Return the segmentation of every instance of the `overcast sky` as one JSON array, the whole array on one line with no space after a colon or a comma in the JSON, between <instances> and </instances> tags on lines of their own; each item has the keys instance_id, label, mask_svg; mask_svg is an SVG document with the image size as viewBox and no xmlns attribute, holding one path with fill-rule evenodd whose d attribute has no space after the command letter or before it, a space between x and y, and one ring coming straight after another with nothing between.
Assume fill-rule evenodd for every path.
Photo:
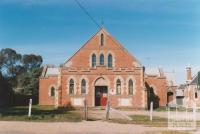
<instances>
[{"instance_id":1,"label":"overcast sky","mask_svg":"<svg viewBox=\"0 0 200 134\"><path fill-rule=\"evenodd\" d=\"M174 70L178 83L184 82L185 78L185 67L191 65L194 75L200 68L200 0L115 0L100 0L96 1L92 0L78 0L94 18L99 25L103 19L105 28L132 54L146 67L163 67L167 72L171 72ZM74 0L0 0L0 49L9 47L15 49L20 53L32 53L42 55L44 59L44 64L53 64L58 65L63 62L68 58L89 39L98 31L98 28L79 7Z\"/></svg>"}]
</instances>

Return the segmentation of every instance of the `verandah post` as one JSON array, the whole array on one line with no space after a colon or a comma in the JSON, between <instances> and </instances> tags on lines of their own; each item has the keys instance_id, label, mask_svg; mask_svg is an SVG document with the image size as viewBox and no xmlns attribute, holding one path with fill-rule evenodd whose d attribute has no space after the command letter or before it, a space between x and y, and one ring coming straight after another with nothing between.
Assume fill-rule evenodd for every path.
<instances>
[{"instance_id":1,"label":"verandah post","mask_svg":"<svg viewBox=\"0 0 200 134\"><path fill-rule=\"evenodd\" d=\"M88 111L87 102L85 98L84 103L84 112L86 114L84 114L86 122L88 119Z\"/></svg>"},{"instance_id":2,"label":"verandah post","mask_svg":"<svg viewBox=\"0 0 200 134\"><path fill-rule=\"evenodd\" d=\"M106 120L109 120L109 116L110 108L110 103L111 102L107 101L106 110Z\"/></svg>"},{"instance_id":3,"label":"verandah post","mask_svg":"<svg viewBox=\"0 0 200 134\"><path fill-rule=\"evenodd\" d=\"M153 102L151 100L150 107L150 121L152 121L153 111Z\"/></svg>"}]
</instances>

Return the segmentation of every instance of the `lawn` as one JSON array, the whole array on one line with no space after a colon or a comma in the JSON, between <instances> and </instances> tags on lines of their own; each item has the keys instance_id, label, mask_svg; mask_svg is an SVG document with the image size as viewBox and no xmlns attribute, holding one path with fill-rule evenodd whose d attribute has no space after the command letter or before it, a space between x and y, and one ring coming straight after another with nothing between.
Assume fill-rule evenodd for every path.
<instances>
[{"instance_id":1,"label":"lawn","mask_svg":"<svg viewBox=\"0 0 200 134\"><path fill-rule=\"evenodd\" d=\"M136 124L148 126L157 127L167 127L167 118L153 117L153 121L150 121L150 120L149 116L143 115L131 115L130 117L132 118L131 122L130 120L120 119L111 119L110 121L112 122L126 124Z\"/></svg>"},{"instance_id":2,"label":"lawn","mask_svg":"<svg viewBox=\"0 0 200 134\"><path fill-rule=\"evenodd\" d=\"M71 122L78 122L82 120L82 116L80 113L76 112L73 110L65 108L61 108L55 109L54 107L50 106L42 106L34 105L32 108L32 113L31 117L28 117L28 106L20 106L5 108L0 108L0 120L13 121L38 121L51 122L55 122L57 121L62 122L66 121Z\"/></svg>"},{"instance_id":3,"label":"lawn","mask_svg":"<svg viewBox=\"0 0 200 134\"><path fill-rule=\"evenodd\" d=\"M130 121L122 119L111 119L110 122L125 124L133 124L142 125L150 127L163 127L167 128L168 127L168 123L167 125L168 121L167 118L153 117L153 121L150 121L150 120L149 116L141 115L131 115L133 116L129 116L133 119ZM157 132L148 132L144 134L192 134L188 131L169 131L165 130L167 131Z\"/></svg>"},{"instance_id":4,"label":"lawn","mask_svg":"<svg viewBox=\"0 0 200 134\"><path fill-rule=\"evenodd\" d=\"M168 120L167 118L163 118L154 116L153 119L153 121L150 121L150 117L145 115L131 115L130 117L132 118L131 122L130 120L122 119L111 119L110 122L112 122L124 124L136 124L148 126L153 127L168 127ZM197 127L200 127L200 121L197 121L196 123Z\"/></svg>"}]
</instances>

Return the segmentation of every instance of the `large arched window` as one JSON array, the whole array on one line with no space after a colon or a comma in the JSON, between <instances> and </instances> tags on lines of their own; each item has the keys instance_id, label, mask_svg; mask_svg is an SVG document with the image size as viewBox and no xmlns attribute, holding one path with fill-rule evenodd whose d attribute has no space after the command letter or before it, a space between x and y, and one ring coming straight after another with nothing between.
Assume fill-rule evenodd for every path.
<instances>
[{"instance_id":1,"label":"large arched window","mask_svg":"<svg viewBox=\"0 0 200 134\"><path fill-rule=\"evenodd\" d=\"M133 95L133 81L130 79L128 83L128 91L129 95Z\"/></svg>"},{"instance_id":2,"label":"large arched window","mask_svg":"<svg viewBox=\"0 0 200 134\"><path fill-rule=\"evenodd\" d=\"M121 81L118 79L116 83L116 94L121 94Z\"/></svg>"},{"instance_id":3,"label":"large arched window","mask_svg":"<svg viewBox=\"0 0 200 134\"><path fill-rule=\"evenodd\" d=\"M94 53L92 56L92 67L96 67L96 55Z\"/></svg>"},{"instance_id":4,"label":"large arched window","mask_svg":"<svg viewBox=\"0 0 200 134\"><path fill-rule=\"evenodd\" d=\"M104 44L104 36L105 35L101 34L101 46L105 45Z\"/></svg>"},{"instance_id":5,"label":"large arched window","mask_svg":"<svg viewBox=\"0 0 200 134\"><path fill-rule=\"evenodd\" d=\"M100 56L100 65L104 65L104 55L102 53Z\"/></svg>"},{"instance_id":6,"label":"large arched window","mask_svg":"<svg viewBox=\"0 0 200 134\"><path fill-rule=\"evenodd\" d=\"M112 61L113 63L113 59L111 54L109 54L108 57L108 67L111 68L112 68L113 64Z\"/></svg>"},{"instance_id":7,"label":"large arched window","mask_svg":"<svg viewBox=\"0 0 200 134\"><path fill-rule=\"evenodd\" d=\"M84 78L81 82L81 94L85 94L86 92L86 82Z\"/></svg>"},{"instance_id":8,"label":"large arched window","mask_svg":"<svg viewBox=\"0 0 200 134\"><path fill-rule=\"evenodd\" d=\"M69 94L74 94L74 80L72 79L70 79L69 84Z\"/></svg>"},{"instance_id":9,"label":"large arched window","mask_svg":"<svg viewBox=\"0 0 200 134\"><path fill-rule=\"evenodd\" d=\"M50 91L50 95L51 97L55 97L55 88L53 87L51 87Z\"/></svg>"}]
</instances>

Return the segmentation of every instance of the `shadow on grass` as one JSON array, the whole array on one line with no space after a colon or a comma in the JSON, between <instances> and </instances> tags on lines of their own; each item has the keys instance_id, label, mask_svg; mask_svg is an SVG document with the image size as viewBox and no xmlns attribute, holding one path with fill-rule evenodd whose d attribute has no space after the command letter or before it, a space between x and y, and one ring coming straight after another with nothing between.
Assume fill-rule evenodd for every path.
<instances>
[{"instance_id":1,"label":"shadow on grass","mask_svg":"<svg viewBox=\"0 0 200 134\"><path fill-rule=\"evenodd\" d=\"M0 120L9 120L26 121L61 121L59 122L68 121L77 122L82 120L82 116L78 113L74 112L72 108L65 107L61 107L57 109L53 108L55 107L43 106L33 106L32 111L32 116L30 117L28 117L28 107L26 106L20 106L18 107L0 108Z\"/></svg>"}]
</instances>

